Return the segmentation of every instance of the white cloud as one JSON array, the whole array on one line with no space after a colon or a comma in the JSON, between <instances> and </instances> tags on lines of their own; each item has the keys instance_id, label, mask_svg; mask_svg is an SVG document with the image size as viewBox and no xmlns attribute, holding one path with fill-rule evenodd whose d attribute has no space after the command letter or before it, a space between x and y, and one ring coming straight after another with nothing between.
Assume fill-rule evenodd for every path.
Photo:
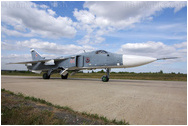
<instances>
[{"instance_id":1,"label":"white cloud","mask_svg":"<svg viewBox=\"0 0 188 126\"><path fill-rule=\"evenodd\" d=\"M131 27L136 23L137 23L141 22L145 20L149 21L153 20L153 17L156 16L156 13L166 8L174 8L175 13L182 9L182 8L186 6L186 2L178 1L170 1L172 2L164 1L113 1L85 1L84 6L85 10L79 10L79 12L76 8L73 13L76 19L79 21L77 25L79 28L87 31L87 35L82 38L83 39L78 42L82 41L82 43L86 43L86 41L90 41L94 44L97 39L97 38L107 34L110 32L112 32ZM89 36L91 36L89 40L87 36ZM93 38L96 38L93 42Z\"/></svg>"},{"instance_id":2,"label":"white cloud","mask_svg":"<svg viewBox=\"0 0 188 126\"><path fill-rule=\"evenodd\" d=\"M94 48L93 47L84 45L85 46L78 46L73 44L65 45L60 45L52 42L37 40L39 39L29 39L31 40L20 41L16 42L16 46L31 48L32 48L44 51L45 52L55 54L65 55L76 54L83 53L83 50L90 51L96 49Z\"/></svg>"},{"instance_id":3,"label":"white cloud","mask_svg":"<svg viewBox=\"0 0 188 126\"><path fill-rule=\"evenodd\" d=\"M39 5L39 7L45 9L50 8L46 5L42 4L43 5Z\"/></svg>"},{"instance_id":4,"label":"white cloud","mask_svg":"<svg viewBox=\"0 0 188 126\"><path fill-rule=\"evenodd\" d=\"M13 45L6 42L3 42L2 40L1 45L1 49L4 50L16 50L18 48Z\"/></svg>"},{"instance_id":5,"label":"white cloud","mask_svg":"<svg viewBox=\"0 0 188 126\"><path fill-rule=\"evenodd\" d=\"M95 17L94 15L86 10L82 10L78 11L76 8L73 13L73 14L77 19L79 21L85 24L89 24L94 23Z\"/></svg>"},{"instance_id":6,"label":"white cloud","mask_svg":"<svg viewBox=\"0 0 188 126\"><path fill-rule=\"evenodd\" d=\"M103 42L105 39L102 37L101 36L108 32L110 32L106 30L105 26L101 26L101 27L99 30L98 27L97 22L101 22L98 20L97 20L95 16L91 13L89 11L83 10L78 11L76 8L73 13L73 14L76 18L79 21L76 23L76 27L80 30L83 30L87 32L85 36L80 40L76 41L79 42L77 43L82 45L91 44L97 44Z\"/></svg>"},{"instance_id":7,"label":"white cloud","mask_svg":"<svg viewBox=\"0 0 188 126\"><path fill-rule=\"evenodd\" d=\"M31 60L31 54L11 54L9 55L2 55L1 58L4 59L11 60L12 58L14 62L14 60L17 61L21 59L22 61L25 60ZM8 63L8 62L7 61L7 63Z\"/></svg>"},{"instance_id":8,"label":"white cloud","mask_svg":"<svg viewBox=\"0 0 188 126\"><path fill-rule=\"evenodd\" d=\"M95 45L100 43L104 41L106 39L97 35L91 35L89 34L88 36L88 34L84 36L81 40L77 40L77 43L81 45L89 45L87 44L91 45Z\"/></svg>"},{"instance_id":9,"label":"white cloud","mask_svg":"<svg viewBox=\"0 0 188 126\"><path fill-rule=\"evenodd\" d=\"M21 32L25 32L26 30L26 28L21 25L17 24L19 25L15 25L14 28L16 30Z\"/></svg>"},{"instance_id":10,"label":"white cloud","mask_svg":"<svg viewBox=\"0 0 188 126\"><path fill-rule=\"evenodd\" d=\"M56 12L50 9L47 9L48 13L53 16L56 15Z\"/></svg>"},{"instance_id":11,"label":"white cloud","mask_svg":"<svg viewBox=\"0 0 188 126\"><path fill-rule=\"evenodd\" d=\"M23 35L25 30L27 27L27 32L31 33L34 35L45 37L55 38L64 37L73 37L76 33L76 31L74 27L73 28L73 23L71 19L67 17L62 17L60 16L56 18L54 17L55 13L53 10L49 9L46 11L47 6L38 6L37 4L30 2L12 1L8 2L6 1L2 1L1 16L2 21L5 25L9 25L14 27L15 29L13 30L19 30ZM14 34L8 33L13 31L12 29L8 29L12 31L8 31L4 32L5 34L14 36ZM21 26L25 29L20 29L15 26Z\"/></svg>"},{"instance_id":12,"label":"white cloud","mask_svg":"<svg viewBox=\"0 0 188 126\"><path fill-rule=\"evenodd\" d=\"M32 33L24 33L19 31L25 31L25 28L24 30L22 26L21 29L19 25L15 25L15 29L18 29L16 30L11 30L3 26L1 26L1 32L9 36L23 37L32 37L35 35Z\"/></svg>"},{"instance_id":13,"label":"white cloud","mask_svg":"<svg viewBox=\"0 0 188 126\"><path fill-rule=\"evenodd\" d=\"M177 48L182 48L187 49L187 42L181 42L183 43L175 44L174 43L174 47Z\"/></svg>"},{"instance_id":14,"label":"white cloud","mask_svg":"<svg viewBox=\"0 0 188 126\"><path fill-rule=\"evenodd\" d=\"M138 22L139 22L143 19L150 18L158 11L160 11L165 8L174 8L174 12L176 12L180 10L182 8L186 6L186 2L182 2L174 1L170 2L160 1L136 1L126 2L128 1L109 1L111 2L105 1L102 2L98 1L94 1L96 2L91 1L87 1L86 3L85 1L84 7L89 9L89 10L92 14L96 15L97 18L102 18L100 19L108 21L110 25L115 26L120 26L123 28L127 26L126 24L132 24Z\"/></svg>"}]
</instances>

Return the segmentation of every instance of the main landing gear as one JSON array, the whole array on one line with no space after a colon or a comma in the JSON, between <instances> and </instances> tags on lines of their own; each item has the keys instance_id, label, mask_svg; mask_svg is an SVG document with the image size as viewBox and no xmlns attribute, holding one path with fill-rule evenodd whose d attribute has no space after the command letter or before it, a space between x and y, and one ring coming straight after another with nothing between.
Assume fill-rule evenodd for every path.
<instances>
[{"instance_id":1,"label":"main landing gear","mask_svg":"<svg viewBox=\"0 0 188 126\"><path fill-rule=\"evenodd\" d=\"M43 75L43 79L50 79L50 75L47 74L49 73L44 73Z\"/></svg>"},{"instance_id":2,"label":"main landing gear","mask_svg":"<svg viewBox=\"0 0 188 126\"><path fill-rule=\"evenodd\" d=\"M109 81L110 69L111 68L107 68L106 70L106 74L108 75L103 75L101 79L102 79L103 82L108 82Z\"/></svg>"},{"instance_id":3,"label":"main landing gear","mask_svg":"<svg viewBox=\"0 0 188 126\"><path fill-rule=\"evenodd\" d=\"M43 79L50 79L50 75L47 74L49 73L44 73L43 75ZM68 77L68 73L65 75L61 75L62 80L63 79L67 79Z\"/></svg>"},{"instance_id":4,"label":"main landing gear","mask_svg":"<svg viewBox=\"0 0 188 126\"><path fill-rule=\"evenodd\" d=\"M62 80L63 79L67 79L68 77L68 73L64 76L65 75L61 75Z\"/></svg>"},{"instance_id":5,"label":"main landing gear","mask_svg":"<svg viewBox=\"0 0 188 126\"><path fill-rule=\"evenodd\" d=\"M54 71L54 69L49 70L47 72L43 74L43 79L50 79L50 75L54 73L58 73L59 71ZM68 72L66 71L66 69L63 69L60 71L60 74L62 79L67 79L68 78L68 75L69 75ZM64 72L62 73L62 72ZM63 73L65 73L63 74Z\"/></svg>"},{"instance_id":6,"label":"main landing gear","mask_svg":"<svg viewBox=\"0 0 188 126\"><path fill-rule=\"evenodd\" d=\"M50 75L47 74L49 73L44 73L42 77L44 78L42 79L50 79ZM66 76L62 75L61 74L61 79L67 79L69 74L64 75Z\"/></svg>"},{"instance_id":7,"label":"main landing gear","mask_svg":"<svg viewBox=\"0 0 188 126\"><path fill-rule=\"evenodd\" d=\"M50 70L46 73L43 74L43 79L50 79L50 76L53 70L52 68L51 70Z\"/></svg>"}]
</instances>

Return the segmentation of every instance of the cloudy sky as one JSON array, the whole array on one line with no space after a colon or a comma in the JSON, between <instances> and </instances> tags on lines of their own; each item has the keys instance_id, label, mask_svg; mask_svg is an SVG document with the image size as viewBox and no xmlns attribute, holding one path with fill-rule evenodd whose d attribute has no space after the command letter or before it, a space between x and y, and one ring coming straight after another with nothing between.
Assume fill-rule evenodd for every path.
<instances>
[{"instance_id":1,"label":"cloudy sky","mask_svg":"<svg viewBox=\"0 0 188 126\"><path fill-rule=\"evenodd\" d=\"M50 58L54 58L60 56L64 56L81 53L85 50L90 51L98 49L103 49L115 53L148 56L159 58L164 57L172 57L176 56L181 58L175 60L159 61L140 67L124 69L115 69L111 71L151 72L157 72L161 70L167 73L170 72L176 72L187 73L187 2L166 2L162 1L158 2L157 1L151 2L136 2L138 1L128 2L123 1L119 2L109 1L102 2L98 1L94 2L90 1L85 2L73 1L59 2L51 1L18 2L10 1L12 2L1 1L1 69L21 69L23 70L27 68L23 65L5 65L9 62L13 62L31 60L30 52L30 48L34 48L45 57Z\"/></svg>"}]
</instances>

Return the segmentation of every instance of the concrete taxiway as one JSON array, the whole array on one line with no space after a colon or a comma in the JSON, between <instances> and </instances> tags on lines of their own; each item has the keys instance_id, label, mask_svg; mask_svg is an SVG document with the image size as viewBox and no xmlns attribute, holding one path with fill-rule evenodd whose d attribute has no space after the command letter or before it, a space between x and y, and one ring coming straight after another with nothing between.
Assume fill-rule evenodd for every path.
<instances>
[{"instance_id":1,"label":"concrete taxiway","mask_svg":"<svg viewBox=\"0 0 188 126\"><path fill-rule=\"evenodd\" d=\"M44 80L40 77L20 76L5 76L1 75L1 87L16 93L20 92L26 95L32 96L44 99L54 104L64 106L68 106L77 111L81 112L96 113L105 116L110 119L125 120L132 124L162 124L182 124L187 125L187 82L169 81L128 80L111 80L105 83L98 79L71 79L63 80L59 78L53 78L48 80Z\"/></svg>"}]
</instances>

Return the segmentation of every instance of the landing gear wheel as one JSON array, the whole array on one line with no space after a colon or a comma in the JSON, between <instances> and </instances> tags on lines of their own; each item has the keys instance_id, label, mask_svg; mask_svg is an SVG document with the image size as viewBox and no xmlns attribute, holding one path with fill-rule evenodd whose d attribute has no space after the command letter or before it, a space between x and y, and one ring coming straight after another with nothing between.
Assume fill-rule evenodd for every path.
<instances>
[{"instance_id":1,"label":"landing gear wheel","mask_svg":"<svg viewBox=\"0 0 188 126\"><path fill-rule=\"evenodd\" d=\"M49 77L47 73L46 73L43 74L43 79L50 79L50 74Z\"/></svg>"},{"instance_id":2,"label":"landing gear wheel","mask_svg":"<svg viewBox=\"0 0 188 126\"><path fill-rule=\"evenodd\" d=\"M103 83L104 82L108 82L109 80L109 79L107 75L103 75L102 78Z\"/></svg>"},{"instance_id":3,"label":"landing gear wheel","mask_svg":"<svg viewBox=\"0 0 188 126\"><path fill-rule=\"evenodd\" d=\"M62 75L61 76L62 79L67 79L68 78L68 74L64 75L66 76Z\"/></svg>"}]
</instances>

